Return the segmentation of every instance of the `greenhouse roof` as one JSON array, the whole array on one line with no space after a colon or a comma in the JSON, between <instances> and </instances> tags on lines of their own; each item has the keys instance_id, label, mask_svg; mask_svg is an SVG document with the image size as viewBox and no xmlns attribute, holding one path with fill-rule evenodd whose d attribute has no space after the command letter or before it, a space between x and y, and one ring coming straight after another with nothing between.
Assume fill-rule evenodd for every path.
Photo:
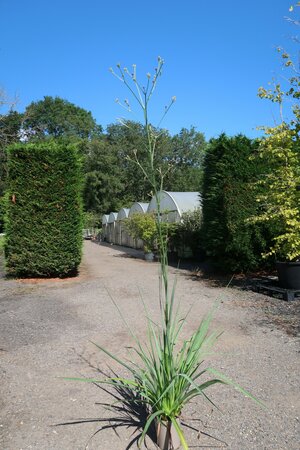
<instances>
[{"instance_id":1,"label":"greenhouse roof","mask_svg":"<svg viewBox=\"0 0 300 450\"><path fill-rule=\"evenodd\" d=\"M160 197L161 211L169 211L167 212L177 211L180 216L185 212L189 211L193 211L201 206L201 198L199 192L174 192L160 191ZM153 197L150 202L148 208L148 213L156 209L157 203L155 197Z\"/></svg>"},{"instance_id":2,"label":"greenhouse roof","mask_svg":"<svg viewBox=\"0 0 300 450\"><path fill-rule=\"evenodd\" d=\"M147 212L147 210L149 203L137 202L135 202L131 207L129 211L129 216L135 213L143 213Z\"/></svg>"},{"instance_id":3,"label":"greenhouse roof","mask_svg":"<svg viewBox=\"0 0 300 450\"><path fill-rule=\"evenodd\" d=\"M118 211L117 220L121 220L128 217L129 211L130 211L129 208L121 208L119 212Z\"/></svg>"},{"instance_id":4,"label":"greenhouse roof","mask_svg":"<svg viewBox=\"0 0 300 450\"><path fill-rule=\"evenodd\" d=\"M104 214L102 217L102 223L103 225L108 223L109 215Z\"/></svg>"},{"instance_id":5,"label":"greenhouse roof","mask_svg":"<svg viewBox=\"0 0 300 450\"><path fill-rule=\"evenodd\" d=\"M112 212L109 214L108 223L112 223L116 221L117 219L117 212Z\"/></svg>"}]
</instances>

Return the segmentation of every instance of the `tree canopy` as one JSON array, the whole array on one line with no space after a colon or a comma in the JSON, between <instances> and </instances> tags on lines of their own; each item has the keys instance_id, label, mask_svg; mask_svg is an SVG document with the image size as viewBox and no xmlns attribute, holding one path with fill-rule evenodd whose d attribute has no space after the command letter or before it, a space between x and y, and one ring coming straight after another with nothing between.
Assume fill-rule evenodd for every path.
<instances>
[{"instance_id":1,"label":"tree canopy","mask_svg":"<svg viewBox=\"0 0 300 450\"><path fill-rule=\"evenodd\" d=\"M117 210L123 206L129 206L135 201L148 201L151 195L151 185L143 172L138 167L139 163L148 171L148 161L146 153L147 139L145 128L141 123L132 121L110 124L104 132L90 112L64 99L57 97L46 96L41 100L33 102L28 105L23 114L13 111L0 117L0 196L4 194L6 183L6 147L13 142L24 141L34 142L52 138L59 140L63 139L65 143L76 143L84 159L84 177L85 181L83 190L84 204L86 210L101 213ZM152 129L156 136L155 166L160 168L161 172L164 176L164 189L174 191L201 191L204 155L206 150L205 136L193 127L189 129L183 128L179 133L173 136L165 129ZM139 161L135 160L138 153Z\"/></svg>"},{"instance_id":2,"label":"tree canopy","mask_svg":"<svg viewBox=\"0 0 300 450\"><path fill-rule=\"evenodd\" d=\"M90 139L99 136L102 131L102 127L98 125L90 112L64 99L57 97L45 96L43 100L33 102L26 108L22 125L23 131L28 139L36 138L40 139L48 136L55 137L66 137L75 136L84 139Z\"/></svg>"},{"instance_id":3,"label":"tree canopy","mask_svg":"<svg viewBox=\"0 0 300 450\"><path fill-rule=\"evenodd\" d=\"M18 141L20 137L19 133L20 133L22 121L22 114L15 111L11 111L7 114L0 115L0 197L2 196L5 190L7 175L7 162L6 149L9 144L13 143Z\"/></svg>"},{"instance_id":4,"label":"tree canopy","mask_svg":"<svg viewBox=\"0 0 300 450\"><path fill-rule=\"evenodd\" d=\"M87 211L92 211L104 213L110 211L114 211L120 209L123 205L126 196L124 180L124 174L118 162L118 156L112 147L108 144L103 137L102 139L95 139L89 143L89 147L85 162L85 181L83 194L84 198L84 206Z\"/></svg>"},{"instance_id":5,"label":"tree canopy","mask_svg":"<svg viewBox=\"0 0 300 450\"><path fill-rule=\"evenodd\" d=\"M203 164L207 145L206 143L204 134L196 131L195 127L191 127L190 129L182 128L179 133L173 136L171 142L171 161L172 167L169 178L166 182L166 186L170 186L170 190L177 191L201 191L202 187L203 169Z\"/></svg>"},{"instance_id":6,"label":"tree canopy","mask_svg":"<svg viewBox=\"0 0 300 450\"><path fill-rule=\"evenodd\" d=\"M149 164L146 153L146 135L144 127L138 122L128 121L123 124L115 123L108 126L105 134L99 139L91 141L87 152L85 169L86 173L86 180L84 192L85 207L89 210L94 210L104 213L118 209L122 206L129 206L135 201L148 201L151 195L151 185L144 173L137 165L141 164L147 171ZM202 183L203 162L206 146L204 135L191 126L191 130L182 129L179 134L172 137L167 130L154 130L157 136L155 157L157 165L164 176L164 189L174 191L199 191ZM138 153L138 160L135 158Z\"/></svg>"}]
</instances>

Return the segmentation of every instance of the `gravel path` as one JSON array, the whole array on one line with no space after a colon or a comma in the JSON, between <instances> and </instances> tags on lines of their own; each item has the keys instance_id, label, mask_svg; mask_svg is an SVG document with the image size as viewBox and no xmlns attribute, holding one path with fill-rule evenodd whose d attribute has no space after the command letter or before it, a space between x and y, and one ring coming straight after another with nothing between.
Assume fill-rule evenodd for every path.
<instances>
[{"instance_id":1,"label":"gravel path","mask_svg":"<svg viewBox=\"0 0 300 450\"><path fill-rule=\"evenodd\" d=\"M154 318L158 316L158 300L157 263L148 263L140 259L138 252L127 253L118 248L86 242L84 256L79 277L75 279L44 281L25 281L6 280L0 269L0 377L0 436L0 448L4 450L34 449L39 450L114 450L137 449L136 439L144 419L140 410L126 412L117 402L110 411L102 403L113 403L112 395L97 385L64 380L59 377L104 377L98 371L108 372L108 365L120 375L124 375L123 370L98 351L91 341L97 342L122 357L131 341L111 299L117 303L139 337L145 336L145 325L141 295ZM268 408L264 410L231 388L224 386L211 387L211 397L221 410L215 409L201 399L188 406L183 415L184 428L191 449L227 448L233 450L294 450L300 449L299 341L295 331L297 327L295 316L289 317L291 305L237 287L225 288L186 270L171 269L172 276L177 273L177 298L181 299L183 311L194 305L185 332L194 329L218 296L223 301L215 315L214 326L225 331L218 344L218 355L212 356L209 364L221 370L266 403ZM156 449L150 434L146 441L149 450ZM292 307L293 311L300 305L297 299ZM289 318L292 323L292 333L288 326Z\"/></svg>"}]
</instances>

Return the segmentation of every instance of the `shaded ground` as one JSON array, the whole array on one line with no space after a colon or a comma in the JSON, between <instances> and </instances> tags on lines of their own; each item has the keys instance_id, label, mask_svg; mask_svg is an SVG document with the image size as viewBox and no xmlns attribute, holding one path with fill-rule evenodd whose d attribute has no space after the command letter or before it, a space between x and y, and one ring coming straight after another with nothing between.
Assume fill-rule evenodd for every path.
<instances>
[{"instance_id":1,"label":"shaded ground","mask_svg":"<svg viewBox=\"0 0 300 450\"><path fill-rule=\"evenodd\" d=\"M121 248L85 242L84 260L77 279L42 281L30 280L25 282L4 279L3 266L0 270L0 357L1 395L0 448L6 450L28 449L51 450L75 450L84 449L113 450L137 449L136 438L145 420L145 413L136 402L133 408L127 403L115 403L110 393L97 385L63 380L59 377L103 377L109 367L120 375L126 375L119 367L98 351L90 341L96 342L123 357L131 341L111 299L117 303L138 336L143 337L145 333L141 295L154 318L158 318L157 295L157 264L144 262L137 251L123 252ZM296 336L299 326L297 315L299 311L299 299L291 304L255 293L239 282L226 289L218 280L208 279L198 270L191 271L173 268L170 273L178 279L177 296L181 301L183 311L194 305L185 332L195 328L203 316L211 307L217 297L221 298L221 305L215 316L215 326L226 331L218 344L219 356L211 356L209 363L235 379L267 404L268 409L264 410L232 389L225 387L212 387L211 394L213 401L221 407L221 412L199 399L187 407L183 414L183 422L190 447L211 449L225 447L234 450L261 450L298 449L300 405L299 394L299 340ZM147 439L148 449L155 449L152 431ZM128 400L127 392L119 392L112 395ZM112 410L105 408L105 404L112 404Z\"/></svg>"},{"instance_id":2,"label":"shaded ground","mask_svg":"<svg viewBox=\"0 0 300 450\"><path fill-rule=\"evenodd\" d=\"M260 316L259 321L273 327L281 328L288 334L292 336L300 337L300 299L293 301L281 301L282 297L279 293L277 296L261 295L252 295L252 292L257 292L257 283L274 278L274 284L276 284L276 276L269 277L265 274L237 275L231 276L227 275L216 275L206 263L196 265L190 262L184 265L186 272L190 274L191 279L201 282L205 282L209 287L225 287L229 284L230 288L235 288L239 291L246 291L250 294L247 296L242 295L241 297L237 296L233 303L243 308L255 308L259 309Z\"/></svg>"}]
</instances>

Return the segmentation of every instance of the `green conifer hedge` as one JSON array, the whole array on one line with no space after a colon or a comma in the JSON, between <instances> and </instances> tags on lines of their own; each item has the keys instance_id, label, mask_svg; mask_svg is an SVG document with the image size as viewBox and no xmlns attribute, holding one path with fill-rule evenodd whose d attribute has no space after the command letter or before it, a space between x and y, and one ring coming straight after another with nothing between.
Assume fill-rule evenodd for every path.
<instances>
[{"instance_id":1,"label":"green conifer hedge","mask_svg":"<svg viewBox=\"0 0 300 450\"><path fill-rule=\"evenodd\" d=\"M42 142L16 144L8 148L8 164L9 180L5 252L8 275L28 277L30 276L49 277L57 276L61 277L75 274L81 260L82 240L81 162L75 146L63 144L53 140Z\"/></svg>"},{"instance_id":2,"label":"green conifer hedge","mask_svg":"<svg viewBox=\"0 0 300 450\"><path fill-rule=\"evenodd\" d=\"M257 213L258 205L253 191L250 187L252 183L260 177L263 167L250 158L256 151L258 143L242 135L230 137L223 134L219 137L211 140L206 154L204 168L203 201L203 239L207 255L213 258L216 264L226 270L254 270L265 264L261 254L265 249L270 238L267 227L260 224L249 223L248 219Z\"/></svg>"},{"instance_id":3,"label":"green conifer hedge","mask_svg":"<svg viewBox=\"0 0 300 450\"><path fill-rule=\"evenodd\" d=\"M2 198L0 195L0 233L3 233L4 231L4 226L5 208L5 199L4 195Z\"/></svg>"}]
</instances>

